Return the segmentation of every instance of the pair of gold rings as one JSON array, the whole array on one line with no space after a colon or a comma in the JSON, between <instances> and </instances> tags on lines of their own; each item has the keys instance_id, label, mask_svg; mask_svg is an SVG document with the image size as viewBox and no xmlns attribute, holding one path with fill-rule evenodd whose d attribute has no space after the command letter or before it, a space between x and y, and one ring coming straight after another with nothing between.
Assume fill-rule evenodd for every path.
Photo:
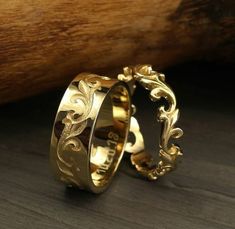
<instances>
[{"instance_id":1,"label":"pair of gold rings","mask_svg":"<svg viewBox=\"0 0 235 229\"><path fill-rule=\"evenodd\" d=\"M97 75L88 73L81 73L70 83L62 99L58 109L54 124L51 141L50 156L51 164L56 175L60 180L68 185L76 186L83 189L96 193L101 193L108 187L119 165L125 151L131 153L131 162L139 173L151 180L154 180L175 169L177 162L177 158L182 155L181 149L178 145L169 143L170 138L179 138L184 133L180 128L176 128L175 125L179 117L179 111L176 106L176 101L174 93L165 82L165 75L152 70L151 65L138 65L134 67L125 67L123 73L118 75L117 79ZM144 144L144 140L137 120L134 116L136 108L132 103L132 96L135 90L137 82L150 92L150 98L154 101L158 100L163 97L168 101L167 109L164 105L158 109L157 120L161 123L162 127L159 144L160 148L159 155L160 159L157 163L150 154L145 151ZM131 131L135 137L135 142L129 142L128 137Z\"/></svg>"}]
</instances>

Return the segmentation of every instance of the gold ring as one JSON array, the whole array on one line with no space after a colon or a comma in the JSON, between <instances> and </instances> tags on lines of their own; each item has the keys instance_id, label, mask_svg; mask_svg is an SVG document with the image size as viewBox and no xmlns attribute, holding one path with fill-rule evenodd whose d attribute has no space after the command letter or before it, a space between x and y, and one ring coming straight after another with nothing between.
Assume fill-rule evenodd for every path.
<instances>
[{"instance_id":1,"label":"gold ring","mask_svg":"<svg viewBox=\"0 0 235 229\"><path fill-rule=\"evenodd\" d=\"M143 135L141 134L138 122L134 116L132 116L130 130L135 136L135 142L128 142L126 146L126 151L131 153L131 162L141 174L151 180L155 180L159 177L162 176L176 168L178 158L182 155L182 149L176 144L170 144L169 141L172 138L178 138L182 136L183 132L180 128L176 128L175 125L179 117L179 111L176 105L176 98L171 88L166 83L164 74L153 71L151 65L138 65L134 67L125 67L123 74L118 74L118 79L125 82L129 85L131 93L133 94L136 86L136 81L146 89L150 91L150 97L153 102L165 97L168 103L167 109L165 106L161 106L158 110L157 119L162 125L159 145L160 149L159 154L160 159L158 163L150 154L145 151ZM133 115L135 112L135 107L133 107Z\"/></svg>"},{"instance_id":2,"label":"gold ring","mask_svg":"<svg viewBox=\"0 0 235 229\"><path fill-rule=\"evenodd\" d=\"M77 186L82 189L85 189L95 193L100 193L106 189L117 169L123 154L128 135L131 112L131 104L129 88L126 84L118 80L87 73L82 73L75 78L68 87L60 103L55 120L51 139L50 156L51 165L56 175L60 180L68 185Z\"/></svg>"}]
</instances>

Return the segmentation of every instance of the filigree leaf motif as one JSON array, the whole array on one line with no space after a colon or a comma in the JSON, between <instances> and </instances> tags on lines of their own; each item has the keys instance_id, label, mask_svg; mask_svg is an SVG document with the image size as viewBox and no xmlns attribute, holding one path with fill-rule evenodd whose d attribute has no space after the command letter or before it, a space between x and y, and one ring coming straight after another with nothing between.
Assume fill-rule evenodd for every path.
<instances>
[{"instance_id":1,"label":"filigree leaf motif","mask_svg":"<svg viewBox=\"0 0 235 229\"><path fill-rule=\"evenodd\" d=\"M171 130L170 133L171 137L174 138L180 138L183 134L183 130L179 128L175 128Z\"/></svg>"},{"instance_id":2,"label":"filigree leaf motif","mask_svg":"<svg viewBox=\"0 0 235 229\"><path fill-rule=\"evenodd\" d=\"M134 69L137 79L143 78L148 79L152 79L156 77L156 72L152 70L152 66L150 65L137 65Z\"/></svg>"},{"instance_id":3,"label":"filigree leaf motif","mask_svg":"<svg viewBox=\"0 0 235 229\"><path fill-rule=\"evenodd\" d=\"M173 125L178 121L179 117L179 109L177 109L175 110L171 113L172 126Z\"/></svg>"},{"instance_id":4,"label":"filigree leaf motif","mask_svg":"<svg viewBox=\"0 0 235 229\"><path fill-rule=\"evenodd\" d=\"M150 95L150 97L153 102L161 99L161 96L162 98L164 94L161 88L153 88L155 89L151 90Z\"/></svg>"},{"instance_id":5,"label":"filigree leaf motif","mask_svg":"<svg viewBox=\"0 0 235 229\"><path fill-rule=\"evenodd\" d=\"M71 149L74 151L79 151L81 148L81 142L74 138L71 138L67 140L63 147L63 151L64 150L69 146L71 146Z\"/></svg>"},{"instance_id":6,"label":"filigree leaf motif","mask_svg":"<svg viewBox=\"0 0 235 229\"><path fill-rule=\"evenodd\" d=\"M89 95L90 95L90 89L87 83L85 83L82 79L79 83L78 88L81 94L86 97Z\"/></svg>"},{"instance_id":7,"label":"filigree leaf motif","mask_svg":"<svg viewBox=\"0 0 235 229\"><path fill-rule=\"evenodd\" d=\"M70 177L74 176L73 175L71 171L67 169L64 169L64 163L60 161L57 161L57 165L62 174L66 175L68 177L72 176ZM71 168L72 166L73 165L69 164L66 166Z\"/></svg>"},{"instance_id":8,"label":"filigree leaf motif","mask_svg":"<svg viewBox=\"0 0 235 229\"><path fill-rule=\"evenodd\" d=\"M173 162L172 161L172 155L168 152L163 151L165 150L160 150L160 154L159 152L161 159L165 162L162 164L166 164L166 162L169 163Z\"/></svg>"},{"instance_id":9,"label":"filigree leaf motif","mask_svg":"<svg viewBox=\"0 0 235 229\"><path fill-rule=\"evenodd\" d=\"M74 137L82 133L82 132L85 128L87 124L87 121L86 120L84 121L78 125L73 125L72 129L71 127L71 132L69 136L72 137Z\"/></svg>"},{"instance_id":10,"label":"filigree leaf motif","mask_svg":"<svg viewBox=\"0 0 235 229\"><path fill-rule=\"evenodd\" d=\"M167 110L166 112L165 107L166 106L161 106L161 108L160 106L158 110L157 117L158 121L162 122L163 121L168 120Z\"/></svg>"}]
</instances>

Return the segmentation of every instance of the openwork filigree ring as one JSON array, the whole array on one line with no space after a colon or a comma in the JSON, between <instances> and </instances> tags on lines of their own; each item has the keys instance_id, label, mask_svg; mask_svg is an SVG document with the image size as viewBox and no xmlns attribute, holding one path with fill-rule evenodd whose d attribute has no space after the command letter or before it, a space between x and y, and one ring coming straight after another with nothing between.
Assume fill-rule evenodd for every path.
<instances>
[{"instance_id":1,"label":"openwork filigree ring","mask_svg":"<svg viewBox=\"0 0 235 229\"><path fill-rule=\"evenodd\" d=\"M159 145L160 149L158 154L160 158L158 162L154 160L152 156L145 151L144 140L137 119L132 115L130 130L135 136L135 143L128 142L126 146L126 151L131 153L131 162L141 174L151 180L155 180L159 177L162 176L176 168L178 158L182 156L181 148L177 145L169 142L171 138L178 138L183 135L183 131L180 128L174 127L179 117L179 111L176 105L176 98L171 88L165 83L165 75L152 70L151 65L138 65L134 67L125 67L123 74L118 74L118 79L125 82L129 85L131 93L133 94L136 86L136 80L146 89L150 91L150 97L152 101L156 101L164 97L168 103L167 109L165 106L161 106L158 110L157 115L157 120L162 124L162 128ZM133 110L135 112L135 106Z\"/></svg>"}]
</instances>

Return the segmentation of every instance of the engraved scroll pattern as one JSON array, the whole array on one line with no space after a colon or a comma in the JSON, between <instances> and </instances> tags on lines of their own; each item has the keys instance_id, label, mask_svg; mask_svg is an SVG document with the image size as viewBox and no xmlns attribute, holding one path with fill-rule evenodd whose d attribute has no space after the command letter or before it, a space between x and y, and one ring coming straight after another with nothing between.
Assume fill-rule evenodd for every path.
<instances>
[{"instance_id":1,"label":"engraved scroll pattern","mask_svg":"<svg viewBox=\"0 0 235 229\"><path fill-rule=\"evenodd\" d=\"M67 112L66 117L62 121L64 127L57 145L57 165L61 173L61 180L69 184L74 184L81 187L79 180L78 174L80 169L76 160L77 157L74 157L74 155L85 150L83 144L78 136L83 132L87 125L88 118L92 118L90 114L91 113L94 97L94 92L100 87L101 83L93 77L89 76L80 81L76 87L73 83L70 85L68 90L73 91L69 97L69 102L66 104L67 108L64 112Z\"/></svg>"}]
</instances>

